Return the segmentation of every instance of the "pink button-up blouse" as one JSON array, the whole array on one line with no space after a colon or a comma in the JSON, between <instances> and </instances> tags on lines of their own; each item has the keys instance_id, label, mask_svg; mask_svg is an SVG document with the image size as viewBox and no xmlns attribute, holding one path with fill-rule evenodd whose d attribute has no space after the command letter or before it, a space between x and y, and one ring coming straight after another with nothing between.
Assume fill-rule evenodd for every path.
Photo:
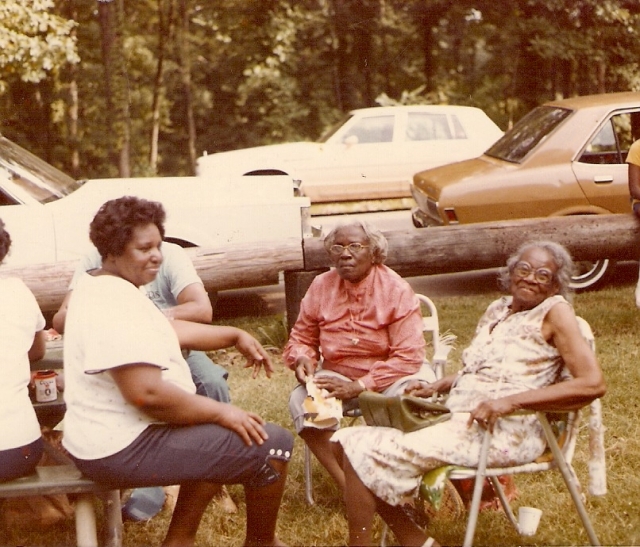
<instances>
[{"instance_id":1,"label":"pink button-up blouse","mask_svg":"<svg viewBox=\"0 0 640 547\"><path fill-rule=\"evenodd\" d=\"M322 368L340 373L354 380L360 379L369 390L382 391L400 378L417 372L425 359L425 343L422 331L422 320L419 301L409 284L395 272L386 266L378 264L373 267L365 279L355 284L341 278L334 269L315 278L301 302L300 312L284 351L285 365L294 370L297 358L304 356L317 361L322 353L323 362Z\"/></svg>"}]
</instances>

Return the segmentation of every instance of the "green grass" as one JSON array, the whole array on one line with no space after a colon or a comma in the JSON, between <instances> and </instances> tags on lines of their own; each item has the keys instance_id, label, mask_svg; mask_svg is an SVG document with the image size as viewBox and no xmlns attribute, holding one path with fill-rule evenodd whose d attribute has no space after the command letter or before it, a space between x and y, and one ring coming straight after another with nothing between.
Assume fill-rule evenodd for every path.
<instances>
[{"instance_id":1,"label":"green grass","mask_svg":"<svg viewBox=\"0 0 640 547\"><path fill-rule=\"evenodd\" d=\"M577 313L589 321L595 333L598 357L608 382L608 392L603 400L609 494L603 497L587 497L587 508L602 545L640 545L640 413L638 372L640 311L635 308L632 285L627 285L576 295L574 303ZM531 505L544 510L537 536L525 539L516 533L501 513L484 511L480 516L475 545L519 546L526 545L586 545L587 539L559 474L553 472L539 475L517 477L519 496L513 506ZM316 505L310 507L305 503L301 440L296 438L296 447L279 520L278 533L282 540L293 546L340 546L347 542L347 527L343 504L337 491L322 469L314 461L314 473ZM270 347L278 368L271 380L261 377L254 381L234 351L220 351L212 355L216 361L229 366L233 403L259 412L267 419L291 428L287 405L288 395L295 383L292 373L281 366L280 350L286 338L283 316L268 316L257 318L239 318L227 322L248 330ZM459 366L460 354L471 338L477 321L487 305L498 293L475 296L441 297L430 295L438 307L442 329L458 335L456 346L450 355L449 367L455 371ZM235 515L224 514L213 505L206 512L198 534L198 546L238 546L242 544L245 520L242 487L233 486L228 489L241 510ZM14 529L10 533L0 532L1 545L50 546L74 545L73 520L43 531ZM167 511L146 523L125 523L124 547L159 545L169 522ZM445 544L460 544L464 536L465 521L435 520L429 532ZM579 441L574 462L578 476L586 490L588 480L586 432Z\"/></svg>"}]
</instances>

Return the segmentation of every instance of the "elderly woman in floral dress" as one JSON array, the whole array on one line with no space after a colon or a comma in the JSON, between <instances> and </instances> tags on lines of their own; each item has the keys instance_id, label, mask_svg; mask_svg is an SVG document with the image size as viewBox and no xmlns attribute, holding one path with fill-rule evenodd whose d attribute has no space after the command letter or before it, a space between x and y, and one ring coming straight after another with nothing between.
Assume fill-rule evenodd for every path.
<instances>
[{"instance_id":1,"label":"elderly woman in floral dress","mask_svg":"<svg viewBox=\"0 0 640 547\"><path fill-rule=\"evenodd\" d=\"M373 516L376 510L389 525L403 546L432 546L438 544L412 521L402 506L413 498L422 475L427 471L446 464L477 466L484 429L494 431L488 457L488 465L494 467L531 462L545 450L544 434L534 415L500 418L521 409L565 411L582 407L606 392L603 375L591 347L581 334L573 309L566 298L573 264L568 252L560 245L550 242L537 242L523 246L508 261L502 280L510 295L492 302L478 323L474 339L462 355L463 367L461 371L428 385L413 384L407 388L412 395L429 397L436 393L449 393L447 404L453 415L449 421L411 433L388 428L362 427L342 429L331 438L342 447L342 459L346 482L345 495L349 525L349 545L370 545ZM569 371L571 377L560 382Z\"/></svg>"}]
</instances>

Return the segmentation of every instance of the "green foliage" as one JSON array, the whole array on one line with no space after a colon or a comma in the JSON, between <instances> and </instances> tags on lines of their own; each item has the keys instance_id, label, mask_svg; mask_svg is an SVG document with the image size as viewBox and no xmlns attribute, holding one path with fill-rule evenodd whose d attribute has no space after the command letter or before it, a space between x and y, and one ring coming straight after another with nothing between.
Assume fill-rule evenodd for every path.
<instances>
[{"instance_id":1,"label":"green foliage","mask_svg":"<svg viewBox=\"0 0 640 547\"><path fill-rule=\"evenodd\" d=\"M137 176L154 172L149 162L154 95L159 98L158 175L179 175L189 173L187 118L194 117L197 154L296 140L316 140L349 109L377 104L442 103L480 106L504 129L537 104L559 96L640 89L637 60L640 56L640 4L629 0L514 0L506 3L486 0L362 0L356 3L333 0L231 0L198 3L186 0L191 93L186 94L178 42L180 25L177 0L150 0L112 3L118 5L116 74L107 86L96 0L7 0L0 4L0 92L0 128L4 133L65 170L72 171L73 151L78 156L77 177L109 177L118 174L117 153L130 127L131 173ZM78 124L71 117L73 89L78 95ZM163 73L157 88L155 82L161 52ZM113 87L111 107L105 90Z\"/></svg>"},{"instance_id":2,"label":"green foliage","mask_svg":"<svg viewBox=\"0 0 640 547\"><path fill-rule=\"evenodd\" d=\"M46 78L48 73L56 72L67 63L77 63L79 59L76 49L76 44L72 33L75 23L52 13L50 9L54 7L53 0L4 0L0 5L0 93L5 91L9 81L17 78L25 82L39 82Z\"/></svg>"}]
</instances>

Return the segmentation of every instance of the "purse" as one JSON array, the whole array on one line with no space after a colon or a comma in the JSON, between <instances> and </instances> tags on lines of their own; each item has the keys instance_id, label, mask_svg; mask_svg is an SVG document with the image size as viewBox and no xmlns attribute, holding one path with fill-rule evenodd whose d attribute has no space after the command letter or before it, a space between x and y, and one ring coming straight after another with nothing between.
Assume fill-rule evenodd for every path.
<instances>
[{"instance_id":1,"label":"purse","mask_svg":"<svg viewBox=\"0 0 640 547\"><path fill-rule=\"evenodd\" d=\"M404 432L411 432L443 422L451 418L451 411L441 403L434 402L418 397L403 395L390 397L376 392L364 391L358 397L359 404L362 415L367 425L397 428Z\"/></svg>"}]
</instances>

